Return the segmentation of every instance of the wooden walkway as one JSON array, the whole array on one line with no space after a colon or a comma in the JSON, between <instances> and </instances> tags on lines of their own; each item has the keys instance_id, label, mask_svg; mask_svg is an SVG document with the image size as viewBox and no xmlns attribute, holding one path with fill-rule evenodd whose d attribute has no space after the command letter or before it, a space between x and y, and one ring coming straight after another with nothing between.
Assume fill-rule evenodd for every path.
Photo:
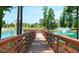
<instances>
[{"instance_id":1,"label":"wooden walkway","mask_svg":"<svg viewBox=\"0 0 79 59\"><path fill-rule=\"evenodd\" d=\"M36 38L32 44L30 48L29 46L29 50L28 53L54 53L52 49L49 47L45 38L42 33L36 33Z\"/></svg>"}]
</instances>

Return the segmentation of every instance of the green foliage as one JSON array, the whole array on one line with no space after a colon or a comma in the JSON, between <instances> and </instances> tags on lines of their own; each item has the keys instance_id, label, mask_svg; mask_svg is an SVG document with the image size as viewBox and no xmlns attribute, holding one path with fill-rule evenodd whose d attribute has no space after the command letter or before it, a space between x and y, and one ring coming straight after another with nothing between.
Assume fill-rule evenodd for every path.
<instances>
[{"instance_id":1,"label":"green foliage","mask_svg":"<svg viewBox=\"0 0 79 59\"><path fill-rule=\"evenodd\" d=\"M9 23L9 27L15 27L15 24L11 23L10 25Z\"/></svg>"},{"instance_id":2,"label":"green foliage","mask_svg":"<svg viewBox=\"0 0 79 59\"><path fill-rule=\"evenodd\" d=\"M66 15L64 11L63 12L63 13L61 17L60 18L60 27L66 27L66 22L65 24L66 19Z\"/></svg>"},{"instance_id":3,"label":"green foliage","mask_svg":"<svg viewBox=\"0 0 79 59\"><path fill-rule=\"evenodd\" d=\"M5 27L6 25L6 23L3 19L2 21L2 25L3 23L2 27Z\"/></svg>"},{"instance_id":4,"label":"green foliage","mask_svg":"<svg viewBox=\"0 0 79 59\"><path fill-rule=\"evenodd\" d=\"M77 7L79 10L79 7L77 6L65 6L64 9L63 13L60 19L60 27L69 27L70 28L75 27L76 29L77 25L77 19L76 21L77 18L76 17L79 15L76 15L77 11ZM74 18L74 17L75 17L76 18Z\"/></svg>"},{"instance_id":5,"label":"green foliage","mask_svg":"<svg viewBox=\"0 0 79 59\"><path fill-rule=\"evenodd\" d=\"M71 13L62 14L61 18L60 18L60 25L61 27L69 27L69 28L72 28L72 23L73 23L73 17ZM65 13L65 12L64 12Z\"/></svg>"},{"instance_id":6,"label":"green foliage","mask_svg":"<svg viewBox=\"0 0 79 59\"><path fill-rule=\"evenodd\" d=\"M47 15L48 7L44 6L43 9L44 10L43 15L43 19L41 21L43 22L41 22L43 26L47 27Z\"/></svg>"},{"instance_id":7,"label":"green foliage","mask_svg":"<svg viewBox=\"0 0 79 59\"><path fill-rule=\"evenodd\" d=\"M23 27L26 28L42 28L41 24L39 23L35 23L31 24L23 23Z\"/></svg>"},{"instance_id":8,"label":"green foliage","mask_svg":"<svg viewBox=\"0 0 79 59\"><path fill-rule=\"evenodd\" d=\"M10 6L0 6L0 39L1 37L1 33L3 22L3 18L5 14L4 11L10 11L10 9L8 9L12 7Z\"/></svg>"},{"instance_id":9,"label":"green foliage","mask_svg":"<svg viewBox=\"0 0 79 59\"><path fill-rule=\"evenodd\" d=\"M43 19L40 19L40 21L41 25L48 29L53 29L57 27L57 23L55 22L54 15L54 10L51 8L49 8L45 6L43 8Z\"/></svg>"},{"instance_id":10,"label":"green foliage","mask_svg":"<svg viewBox=\"0 0 79 59\"><path fill-rule=\"evenodd\" d=\"M14 45L15 44L9 43L8 46L8 48L12 48Z\"/></svg>"}]
</instances>

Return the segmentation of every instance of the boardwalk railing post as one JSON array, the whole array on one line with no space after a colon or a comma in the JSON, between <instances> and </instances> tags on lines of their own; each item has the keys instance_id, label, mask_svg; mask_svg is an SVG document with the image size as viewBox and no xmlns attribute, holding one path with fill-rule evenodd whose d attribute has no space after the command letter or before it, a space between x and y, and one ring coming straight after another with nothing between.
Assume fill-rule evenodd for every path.
<instances>
[{"instance_id":1,"label":"boardwalk railing post","mask_svg":"<svg viewBox=\"0 0 79 59\"><path fill-rule=\"evenodd\" d=\"M49 37L49 41L51 48L52 46L52 35L50 33Z\"/></svg>"},{"instance_id":2,"label":"boardwalk railing post","mask_svg":"<svg viewBox=\"0 0 79 59\"><path fill-rule=\"evenodd\" d=\"M59 51L59 39L57 37L57 54Z\"/></svg>"}]
</instances>

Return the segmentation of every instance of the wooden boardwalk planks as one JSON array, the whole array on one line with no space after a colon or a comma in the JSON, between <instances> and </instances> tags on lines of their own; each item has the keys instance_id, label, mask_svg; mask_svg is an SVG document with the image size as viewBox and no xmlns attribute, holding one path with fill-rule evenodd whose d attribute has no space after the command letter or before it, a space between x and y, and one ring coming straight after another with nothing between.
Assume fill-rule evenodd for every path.
<instances>
[{"instance_id":1,"label":"wooden boardwalk planks","mask_svg":"<svg viewBox=\"0 0 79 59\"><path fill-rule=\"evenodd\" d=\"M45 38L42 33L36 33L36 37L34 41L30 47L29 48L29 53L54 53L54 51L49 47L47 42Z\"/></svg>"}]
</instances>

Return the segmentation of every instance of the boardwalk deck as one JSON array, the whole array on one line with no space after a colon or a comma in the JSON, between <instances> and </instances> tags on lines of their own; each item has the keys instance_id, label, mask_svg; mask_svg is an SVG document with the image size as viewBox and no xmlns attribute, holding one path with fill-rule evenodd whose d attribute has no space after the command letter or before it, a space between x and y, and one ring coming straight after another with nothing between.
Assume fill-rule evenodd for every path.
<instances>
[{"instance_id":1,"label":"boardwalk deck","mask_svg":"<svg viewBox=\"0 0 79 59\"><path fill-rule=\"evenodd\" d=\"M45 38L42 33L36 33L36 38L32 44L29 48L29 53L54 53L54 51L49 47Z\"/></svg>"}]
</instances>

